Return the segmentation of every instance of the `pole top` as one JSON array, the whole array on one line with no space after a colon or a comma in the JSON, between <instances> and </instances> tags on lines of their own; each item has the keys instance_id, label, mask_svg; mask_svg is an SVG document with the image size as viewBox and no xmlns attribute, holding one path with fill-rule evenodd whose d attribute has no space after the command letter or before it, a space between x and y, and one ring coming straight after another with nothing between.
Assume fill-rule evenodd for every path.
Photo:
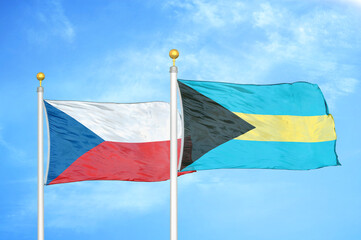
<instances>
[{"instance_id":1,"label":"pole top","mask_svg":"<svg viewBox=\"0 0 361 240\"><path fill-rule=\"evenodd\" d=\"M39 72L36 76L36 77L40 82L40 87L42 82L45 78L45 74L41 72Z\"/></svg>"},{"instance_id":2,"label":"pole top","mask_svg":"<svg viewBox=\"0 0 361 240\"><path fill-rule=\"evenodd\" d=\"M172 49L171 51L170 49L169 55L171 59L172 57L173 61L173 66L175 66L175 59L178 58L179 54L178 50L174 49Z\"/></svg>"}]
</instances>

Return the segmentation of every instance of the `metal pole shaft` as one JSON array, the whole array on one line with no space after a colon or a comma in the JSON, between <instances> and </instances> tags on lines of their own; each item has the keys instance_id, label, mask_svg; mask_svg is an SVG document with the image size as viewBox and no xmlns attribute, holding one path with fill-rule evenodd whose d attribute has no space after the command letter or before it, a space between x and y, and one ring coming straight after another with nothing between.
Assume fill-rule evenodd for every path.
<instances>
[{"instance_id":1,"label":"metal pole shaft","mask_svg":"<svg viewBox=\"0 0 361 240\"><path fill-rule=\"evenodd\" d=\"M44 240L44 187L43 164L44 160L43 149L43 96L44 90L41 86L37 88L38 98L38 240Z\"/></svg>"},{"instance_id":2,"label":"metal pole shaft","mask_svg":"<svg viewBox=\"0 0 361 240\"><path fill-rule=\"evenodd\" d=\"M172 66L170 69L171 93L170 106L171 104L171 116L170 120L171 122L170 127L171 125L170 144L170 240L177 240L178 235L177 226L177 219L178 221L177 214L177 179L178 172L177 153L177 74L178 70L176 66Z\"/></svg>"}]
</instances>

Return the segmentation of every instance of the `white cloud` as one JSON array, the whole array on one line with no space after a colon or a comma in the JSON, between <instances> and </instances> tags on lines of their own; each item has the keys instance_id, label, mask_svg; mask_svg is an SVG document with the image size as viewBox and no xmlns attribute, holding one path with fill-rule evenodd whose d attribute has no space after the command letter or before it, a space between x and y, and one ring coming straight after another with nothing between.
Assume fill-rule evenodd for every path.
<instances>
[{"instance_id":1,"label":"white cloud","mask_svg":"<svg viewBox=\"0 0 361 240\"><path fill-rule=\"evenodd\" d=\"M251 53L260 58L267 58L268 68L265 70L272 72L275 67L282 65L288 66L292 65L295 71L288 74L297 74L300 80L313 82L319 84L325 93L328 102L334 109L336 106L336 99L353 93L358 84L358 66L344 62L343 55L352 48L353 53L360 51L361 35L356 29L357 21L355 17L346 15L341 11L333 9L323 9L315 8L306 13L299 16L282 7L277 7L267 4L260 4L260 10L255 11L253 15L255 19L255 25L263 30L267 37L267 41L260 41L257 43L258 53ZM279 67L278 70L280 75L288 69ZM352 60L352 55L348 58Z\"/></svg>"},{"instance_id":2,"label":"white cloud","mask_svg":"<svg viewBox=\"0 0 361 240\"><path fill-rule=\"evenodd\" d=\"M356 23L354 18L334 9L326 9L314 8L300 15L283 6L279 6L266 2L257 5L224 1L189 0L181 2L172 1L164 4L164 11L172 10L169 15L177 14L173 30L167 31L167 35L160 40L149 42L145 49L123 49L107 55L97 63L97 71L91 74L99 78L107 79L105 91L97 98L102 101L130 101L167 100L169 75L167 66L171 65L167 54L170 48L178 46L181 55L178 60L179 78L245 83L269 83L299 80L312 82L324 85L329 81L335 82L343 81L345 73L357 81L357 77L351 74L356 71L356 66L349 65L348 70L338 58L340 49L352 49L361 51L357 43L361 41L361 36L354 27ZM253 26L258 35L263 34L264 38L253 37L248 43L247 36L248 32L240 31L245 26ZM295 72L288 72L289 78L283 79L274 75L281 74L288 69L279 66L292 64ZM342 94L334 95L339 97L353 93L341 90ZM235 39L232 43L228 43L229 39ZM206 44L211 40L213 44Z\"/></svg>"},{"instance_id":3,"label":"white cloud","mask_svg":"<svg viewBox=\"0 0 361 240\"><path fill-rule=\"evenodd\" d=\"M320 84L320 87L326 97L328 105L332 108L336 108L336 101L339 97L346 96L350 94L354 93L359 83L359 80L352 78L345 77L343 78L339 78L327 81L327 82Z\"/></svg>"},{"instance_id":4,"label":"white cloud","mask_svg":"<svg viewBox=\"0 0 361 240\"><path fill-rule=\"evenodd\" d=\"M189 18L195 23L199 24L207 28L212 27L218 28L226 26L229 24L236 24L241 23L244 19L244 15L245 11L243 2L227 1L218 1L196 0L188 0L183 2L172 1L168 1L164 6L167 8L171 8L175 7L181 9L187 13L187 17L182 21L188 21ZM178 17L184 18L183 12L182 14L178 14Z\"/></svg>"},{"instance_id":5,"label":"white cloud","mask_svg":"<svg viewBox=\"0 0 361 240\"><path fill-rule=\"evenodd\" d=\"M0 147L4 148L11 158L16 159L19 163L19 161L23 161L26 155L25 151L21 149L16 146L11 144L7 141L4 138L2 134L2 129L0 126Z\"/></svg>"},{"instance_id":6,"label":"white cloud","mask_svg":"<svg viewBox=\"0 0 361 240\"><path fill-rule=\"evenodd\" d=\"M45 187L45 208L47 221L46 223L49 227L62 228L73 228L78 230L82 229L86 231L89 227L96 228L97 224L113 215L115 211L119 217L127 213L132 213L132 215L142 215L155 210L169 202L168 198L169 186L166 182L156 183L145 183L110 181L93 181L91 182L83 182L49 186Z\"/></svg>"},{"instance_id":7,"label":"white cloud","mask_svg":"<svg viewBox=\"0 0 361 240\"><path fill-rule=\"evenodd\" d=\"M254 24L257 27L263 27L271 25L276 26L277 26L281 23L282 23L283 14L279 11L277 11L277 9L272 8L270 4L268 3L262 3L260 6L261 9L257 11L253 12Z\"/></svg>"},{"instance_id":8,"label":"white cloud","mask_svg":"<svg viewBox=\"0 0 361 240\"><path fill-rule=\"evenodd\" d=\"M44 199L45 206L44 210L45 216L45 228L69 228L78 231L83 231L88 232L96 228L102 221L106 221L110 218L114 218L125 221L123 215L130 215L137 217L147 214L153 211L157 211L169 204L169 182L142 183L132 182L110 181L90 181L88 182L82 182L45 186L44 191L45 194ZM20 226L26 224L34 218L37 214L37 198L32 192L30 195L24 196L16 202L16 207L13 211L3 216L3 220L9 223L12 228L5 229L8 231L17 231ZM36 179L29 179L21 182L29 181L36 184Z\"/></svg>"},{"instance_id":9,"label":"white cloud","mask_svg":"<svg viewBox=\"0 0 361 240\"><path fill-rule=\"evenodd\" d=\"M120 217L130 213L134 216L140 216L169 207L169 181L149 183L128 182L114 181L91 181L84 182L54 185L45 187L45 213L47 227L60 228L71 228L80 231L89 231L89 228L96 228L99 223L114 216L115 211L118 219L124 219ZM217 187L220 184L226 184L218 178L199 176L196 174L189 174L179 178L179 191L187 190L189 187L203 189L213 186ZM13 216L25 215L36 212L28 205L23 205L26 206ZM33 201L30 205L34 205Z\"/></svg>"},{"instance_id":10,"label":"white cloud","mask_svg":"<svg viewBox=\"0 0 361 240\"><path fill-rule=\"evenodd\" d=\"M108 54L102 59L96 62L96 71L91 73L91 78L94 83L94 88L102 87L103 91L99 93L96 99L98 101L125 102L166 101L168 96L164 96L168 89L169 75L167 66L171 66L171 61L167 54L169 50L162 47L157 46L152 48L136 50L138 49L120 50ZM77 84L84 85L83 81Z\"/></svg>"},{"instance_id":11,"label":"white cloud","mask_svg":"<svg viewBox=\"0 0 361 240\"><path fill-rule=\"evenodd\" d=\"M36 29L34 28L29 29L28 32L30 39L36 42L46 42L51 36L55 36L59 37L68 42L73 42L75 35L75 30L73 25L69 19L66 15L63 7L60 0L52 0L40 4L39 10L36 13L37 20L40 22Z\"/></svg>"},{"instance_id":12,"label":"white cloud","mask_svg":"<svg viewBox=\"0 0 361 240\"><path fill-rule=\"evenodd\" d=\"M110 218L120 221L125 221L124 216L131 214L134 218L169 209L169 181L150 183L124 182L118 181L90 181L84 182L53 185L45 187L45 228L73 229L80 232L88 232L97 229L97 226L101 226L101 222L106 221ZM244 201L243 197L233 194L236 192L242 192L242 195L246 195L251 199L263 199L273 189L283 188L291 183L270 183L268 184L253 182L234 181L234 177L231 176L232 170L225 171L219 170L215 170L219 174L213 174L212 171L202 171L195 173L186 175L178 178L179 190L179 196L188 197L196 192L198 199L202 199L215 198L229 195L240 200ZM18 202L16 210L4 217L14 228L7 231L12 231L18 228L19 223L28 222L29 218L35 216L37 212L36 206L37 202L33 194L24 198ZM255 214L250 210L247 214Z\"/></svg>"},{"instance_id":13,"label":"white cloud","mask_svg":"<svg viewBox=\"0 0 361 240\"><path fill-rule=\"evenodd\" d=\"M356 88L359 81L353 78L344 78L339 82L341 83L339 87L342 92L347 94L352 93L354 92Z\"/></svg>"},{"instance_id":14,"label":"white cloud","mask_svg":"<svg viewBox=\"0 0 361 240\"><path fill-rule=\"evenodd\" d=\"M361 0L332 0L334 1L342 3L350 4L358 7L361 7Z\"/></svg>"}]
</instances>

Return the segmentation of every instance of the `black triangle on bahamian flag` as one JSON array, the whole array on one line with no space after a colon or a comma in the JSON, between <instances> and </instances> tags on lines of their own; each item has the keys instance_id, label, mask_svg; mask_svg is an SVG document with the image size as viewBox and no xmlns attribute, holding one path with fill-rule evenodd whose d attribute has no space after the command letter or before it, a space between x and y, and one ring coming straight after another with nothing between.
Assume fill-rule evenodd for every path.
<instances>
[{"instance_id":1,"label":"black triangle on bahamian flag","mask_svg":"<svg viewBox=\"0 0 361 240\"><path fill-rule=\"evenodd\" d=\"M243 134L255 128L255 127L247 122L216 102L200 93L182 82L178 81L182 99L184 118L184 144L182 161L181 166L181 170L188 166L208 152L218 146Z\"/></svg>"}]
</instances>

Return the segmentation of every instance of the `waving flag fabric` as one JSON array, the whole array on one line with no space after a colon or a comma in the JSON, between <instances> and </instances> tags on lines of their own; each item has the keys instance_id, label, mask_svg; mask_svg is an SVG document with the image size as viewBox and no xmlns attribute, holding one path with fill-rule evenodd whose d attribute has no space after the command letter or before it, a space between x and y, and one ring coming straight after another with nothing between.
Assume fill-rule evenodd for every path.
<instances>
[{"instance_id":1,"label":"waving flag fabric","mask_svg":"<svg viewBox=\"0 0 361 240\"><path fill-rule=\"evenodd\" d=\"M340 165L335 151L336 136L333 118L329 113L322 93L317 85L304 82L289 84L263 85L246 85L214 82L178 80L182 101L184 116L184 147L181 165L182 171L226 168L255 168L305 170L329 166Z\"/></svg>"},{"instance_id":2,"label":"waving flag fabric","mask_svg":"<svg viewBox=\"0 0 361 240\"><path fill-rule=\"evenodd\" d=\"M129 104L104 103L69 101L55 101L45 100L50 136L50 157L46 184L53 184L89 180L114 180L137 181L160 181L169 179L169 150L170 142L169 121L170 111L169 104L164 102L153 102ZM179 138L182 131L179 119ZM177 144L180 150L180 139Z\"/></svg>"}]
</instances>

